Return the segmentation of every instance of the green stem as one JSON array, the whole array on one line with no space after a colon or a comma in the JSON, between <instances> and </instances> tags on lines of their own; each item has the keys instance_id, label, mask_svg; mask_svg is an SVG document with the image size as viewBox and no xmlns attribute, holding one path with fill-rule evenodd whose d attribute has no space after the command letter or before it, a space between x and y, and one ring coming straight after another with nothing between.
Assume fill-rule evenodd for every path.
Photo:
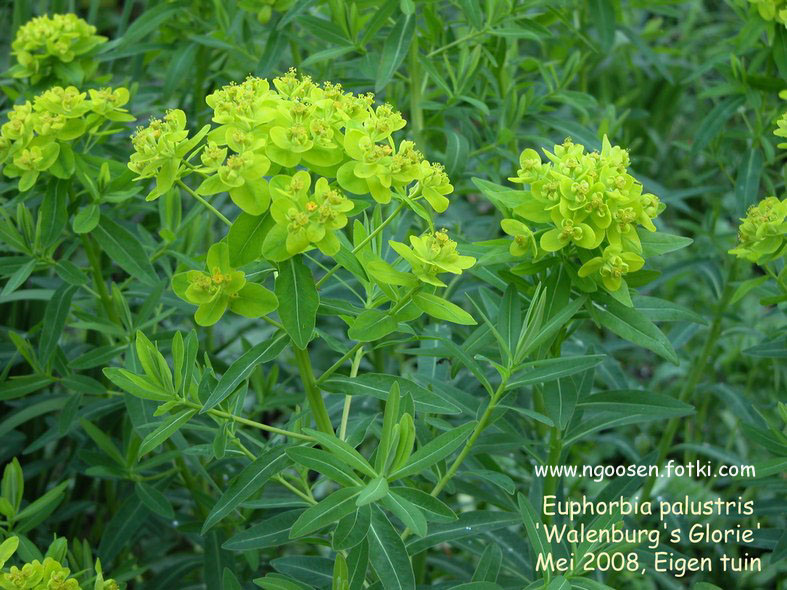
<instances>
[{"instance_id":1,"label":"green stem","mask_svg":"<svg viewBox=\"0 0 787 590\"><path fill-rule=\"evenodd\" d=\"M475 427L470 437L457 457L446 472L434 487L431 493L432 496L437 496L457 472L459 468L471 451L476 441L488 425L491 418L492 414L504 392L508 379L504 378L491 398L489 403Z\"/></svg>"},{"instance_id":2,"label":"green stem","mask_svg":"<svg viewBox=\"0 0 787 590\"><path fill-rule=\"evenodd\" d=\"M471 451L476 441L489 424L492 414L503 394L508 380L507 375L501 382L499 386L492 396L488 405L475 427L460 453L443 476L440 479L431 491L431 495L435 497L439 494L456 473L463 462ZM406 528L402 534L402 540L406 539L411 533L410 529Z\"/></svg>"},{"instance_id":3,"label":"green stem","mask_svg":"<svg viewBox=\"0 0 787 590\"><path fill-rule=\"evenodd\" d=\"M275 475L273 479L292 492L310 504L313 505L317 503L315 499L301 491L294 486L289 482L281 475Z\"/></svg>"},{"instance_id":4,"label":"green stem","mask_svg":"<svg viewBox=\"0 0 787 590\"><path fill-rule=\"evenodd\" d=\"M686 402L690 396L695 390L700 380L704 375L709 358L715 347L721 331L723 315L729 304L734 291L732 287L736 272L737 264L733 261L720 299L715 311L713 320L706 340L702 350L693 365L692 370L679 393L677 399L682 402ZM672 418L667 425L658 446L657 464L660 469L663 465L671 448L676 434L681 422L680 418ZM649 500L656 478L654 474L648 480L643 488L642 501Z\"/></svg>"},{"instance_id":5,"label":"green stem","mask_svg":"<svg viewBox=\"0 0 787 590\"><path fill-rule=\"evenodd\" d=\"M317 385L310 359L308 349L301 350L294 343L292 347L294 352L296 361L305 390L307 399L315 420L318 429L329 434L334 434L334 432L319 386Z\"/></svg>"},{"instance_id":6,"label":"green stem","mask_svg":"<svg viewBox=\"0 0 787 590\"><path fill-rule=\"evenodd\" d=\"M280 474L277 474L271 478L278 482L282 485L304 500L313 505L317 503L310 492L307 494L298 489L289 482L288 482L284 476ZM256 459L255 455L236 437L232 439L244 455L252 461Z\"/></svg>"},{"instance_id":7,"label":"green stem","mask_svg":"<svg viewBox=\"0 0 787 590\"><path fill-rule=\"evenodd\" d=\"M218 217L222 221L227 225L231 227L232 222L201 196L199 195L181 180L177 180L177 184L186 191L194 198Z\"/></svg>"},{"instance_id":8,"label":"green stem","mask_svg":"<svg viewBox=\"0 0 787 590\"><path fill-rule=\"evenodd\" d=\"M404 207L405 203L401 202L391 215L387 218L364 239L356 246L351 250L352 254L356 254L367 244L373 239L388 225L395 219ZM337 264L329 270L321 279L317 281L316 286L318 288L331 276L339 269L341 265Z\"/></svg>"},{"instance_id":9,"label":"green stem","mask_svg":"<svg viewBox=\"0 0 787 590\"><path fill-rule=\"evenodd\" d=\"M426 57L429 58L434 56L452 47L463 43L478 36L486 34L488 31L487 26L482 29L466 35L430 52Z\"/></svg>"},{"instance_id":10,"label":"green stem","mask_svg":"<svg viewBox=\"0 0 787 590\"><path fill-rule=\"evenodd\" d=\"M339 437L341 440L345 440L347 427L352 399L352 395L346 395L345 398L341 421ZM363 348L358 348L354 359L352 365L350 373L350 378L354 378L357 376L361 360L364 353Z\"/></svg>"},{"instance_id":11,"label":"green stem","mask_svg":"<svg viewBox=\"0 0 787 590\"><path fill-rule=\"evenodd\" d=\"M251 420L220 410L215 409L211 409L206 412L214 416L234 421L238 423L272 433L309 442L315 441L308 435L290 431L259 422ZM201 405L190 401L180 400L180 404L197 409L202 409Z\"/></svg>"},{"instance_id":12,"label":"green stem","mask_svg":"<svg viewBox=\"0 0 787 590\"><path fill-rule=\"evenodd\" d=\"M339 369L344 362L352 356L362 347L363 343L357 343L346 353L328 369L322 373L316 381L317 385L321 384L331 376L335 371Z\"/></svg>"}]
</instances>

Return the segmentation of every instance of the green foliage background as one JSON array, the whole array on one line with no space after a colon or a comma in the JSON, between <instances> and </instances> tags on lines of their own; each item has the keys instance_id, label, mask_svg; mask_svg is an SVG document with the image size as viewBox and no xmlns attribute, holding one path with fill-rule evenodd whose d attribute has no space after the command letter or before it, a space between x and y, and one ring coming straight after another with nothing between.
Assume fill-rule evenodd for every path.
<instances>
[{"instance_id":1,"label":"green foliage background","mask_svg":"<svg viewBox=\"0 0 787 590\"><path fill-rule=\"evenodd\" d=\"M527 502L538 506L545 490L567 495L640 494L649 482L623 479L607 488L587 481L545 481L533 476L534 462L578 464L646 463L669 451L675 459L757 465L757 479L660 480L653 491L663 498L756 499L759 528L749 546L726 546L725 553L762 556L764 572L729 575L717 570L687 579L743 589L785 588L787 439L776 402L785 400L787 343L783 279L764 281L761 269L730 257L739 217L761 197L784 194L784 154L773 135L787 73L787 29L762 19L749 2L630 0L383 0L278 2L265 24L256 17L264 2L217 1L1 1L0 70L14 64L8 48L17 28L39 13L77 12L111 40L98 55L98 72L132 91L129 109L141 123L171 107L185 110L194 131L210 121L204 97L216 88L251 74L269 78L293 67L356 92L374 91L409 120L404 135L417 141L428 159L443 162L456 189L441 222L466 245L500 236L499 215L471 178L507 185L523 148L550 148L568 136L594 150L604 134L631 151L632 173L667 205L658 229L692 238L690 247L655 258L634 302L638 312L659 326L667 338L644 334L634 320L613 331L588 304L564 332L563 355L606 354L597 367L549 383L523 386L502 403L517 410L498 415L441 497L461 518L451 525L430 523L430 534L407 540L418 585L473 590L546 586L534 567ZM133 588L240 588L273 571L297 582L266 581L270 588L326 587L332 584L335 554L325 533L290 542L284 509L307 505L275 479L237 505L213 528L202 525L248 461L232 442L238 438L260 455L264 433L203 414L137 462L141 439L160 423L151 406L118 391L100 370L109 365L141 371L134 348L136 330L143 330L171 362L174 333L190 333L192 309L174 296L167 280L178 262L196 260L226 231L194 201L163 199L150 204L127 170L130 128L100 145L116 184L73 192L51 254L34 257L19 252L3 229L0 246L0 463L17 458L25 475L22 508L15 523L0 520L0 532L24 535L20 556L32 559L57 535L69 539L72 570L90 567L96 555L113 577ZM475 418L483 412L484 379L496 378L489 365L461 353L497 355L490 333L437 321L420 320L412 335L400 333L375 345L360 365L361 372L402 376L462 407L458 416L419 412L415 419L420 445ZM231 397L229 413L292 429L304 416L302 389L294 358L284 353L248 373L248 394ZM483 268L449 284L448 296L480 320L481 310L495 326L522 315L536 297L533 277L512 273L510 266ZM262 323L235 317L197 331L198 361L220 375L269 331ZM665 574L598 573L551 581L555 588L681 588L686 582ZM351 347L335 309L324 304L310 358L317 372L326 370ZM384 403L372 397L357 396L347 431L366 458L372 455L381 432ZM19 194L14 179L0 179L1 225L25 225L16 207L27 207L33 225L47 189ZM566 294L548 303L553 314L569 303L565 277L554 271L543 275L547 291ZM0 81L2 112L30 89L6 77ZM567 400L560 388L577 391L568 420L555 422L554 399ZM242 552L236 535L255 524L269 536ZM152 260L155 277L146 282L128 268L141 259ZM98 209L101 221L93 234L74 231ZM719 550L685 544L676 549L691 557ZM419 486L427 491L448 466L443 462ZM328 395L328 410L338 418L344 395ZM653 409L658 395L671 398L668 409ZM598 396L610 391L627 392L603 404ZM342 299L339 283L322 296ZM116 236L121 246L113 252L104 236ZM524 297L513 306L508 283ZM734 527L735 520L715 518L713 525ZM647 564L652 550L633 548ZM391 228L400 241L410 225ZM369 586L381 586L370 568Z\"/></svg>"}]
</instances>

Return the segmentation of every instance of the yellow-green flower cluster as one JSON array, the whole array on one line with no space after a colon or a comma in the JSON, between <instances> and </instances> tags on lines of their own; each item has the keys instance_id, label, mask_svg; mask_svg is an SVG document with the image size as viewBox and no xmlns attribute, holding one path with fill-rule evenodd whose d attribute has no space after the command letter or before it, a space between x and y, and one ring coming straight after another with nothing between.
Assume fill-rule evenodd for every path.
<instances>
[{"instance_id":1,"label":"yellow-green flower cluster","mask_svg":"<svg viewBox=\"0 0 787 590\"><path fill-rule=\"evenodd\" d=\"M777 127L773 134L778 137L787 138L787 112L784 112L777 121ZM787 142L782 142L776 145L782 149L787 148Z\"/></svg>"},{"instance_id":2,"label":"yellow-green flower cluster","mask_svg":"<svg viewBox=\"0 0 787 590\"><path fill-rule=\"evenodd\" d=\"M206 262L207 272L192 270L173 275L173 289L180 298L192 304L199 305L195 315L195 320L198 325L207 326L214 324L220 319L227 309L245 317L254 318L260 317L274 311L278 305L278 301L274 293L258 284L247 282L244 272L236 270L230 266L229 249L226 242L218 242L208 250Z\"/></svg>"},{"instance_id":3,"label":"yellow-green flower cluster","mask_svg":"<svg viewBox=\"0 0 787 590\"><path fill-rule=\"evenodd\" d=\"M81 586L76 578L72 577L70 569L64 566L57 560L50 557L45 557L42 562L36 559L19 567L13 566L4 571L0 570L0 590L86 590L86 587ZM0 569L4 565L5 561L12 556L18 546L18 537L12 537L0 544ZM90 585L91 590L118 590L120 585L114 580L110 579L104 580L97 562L98 577L95 583Z\"/></svg>"},{"instance_id":4,"label":"yellow-green flower cluster","mask_svg":"<svg viewBox=\"0 0 787 590\"><path fill-rule=\"evenodd\" d=\"M7 115L7 121L0 128L0 165L5 176L18 179L19 191L27 191L34 185L40 173L47 172L61 178L68 178L73 172L73 158L70 143L94 131L106 121L126 122L134 119L123 107L129 101L129 92L125 88L90 90L88 94L72 86L66 87L55 86L35 97L32 102L15 105Z\"/></svg>"},{"instance_id":5,"label":"yellow-green flower cluster","mask_svg":"<svg viewBox=\"0 0 787 590\"><path fill-rule=\"evenodd\" d=\"M361 210L344 193L367 196L382 204L390 202L395 193L413 201L425 200L437 213L446 210L452 187L441 165L427 162L411 141L396 142L391 135L405 126L405 119L389 105L375 106L373 94L354 95L331 83L320 85L292 70L271 81L250 76L241 84L229 84L206 97L216 126L208 132L205 128L192 139L187 139L185 115L180 111L171 111L163 121L155 121L134 136L135 152L128 166L142 178L157 176L157 188L148 198L155 198L188 171L205 177L195 192L202 197L226 192L241 210L256 217L270 210L277 225L266 238L266 251L280 251L279 260L315 246L328 255L338 251L339 243L334 231L346 225L349 212ZM198 164L183 163L205 133Z\"/></svg>"},{"instance_id":6,"label":"yellow-green flower cluster","mask_svg":"<svg viewBox=\"0 0 787 590\"><path fill-rule=\"evenodd\" d=\"M288 252L295 253L305 251L312 243L326 255L333 256L339 251L340 243L334 232L346 226L348 219L346 214L354 208L354 204L337 190L331 187L326 179L321 177L316 181L313 191L310 191L311 181L310 175L304 171L298 171L293 176L277 175L270 180L270 189L275 198L270 212L281 232L286 227L285 245Z\"/></svg>"},{"instance_id":7,"label":"yellow-green flower cluster","mask_svg":"<svg viewBox=\"0 0 787 590\"><path fill-rule=\"evenodd\" d=\"M135 151L131 156L127 167L138 175L134 180L156 177L157 182L155 190L148 195L148 200L152 200L169 190L182 173L181 165L184 157L195 147L209 129L206 125L193 139L188 138L185 113L177 108L167 112L163 119L152 118L147 127L139 127L132 137L132 144Z\"/></svg>"},{"instance_id":8,"label":"yellow-green flower cluster","mask_svg":"<svg viewBox=\"0 0 787 590\"><path fill-rule=\"evenodd\" d=\"M777 22L784 26L787 26L787 0L750 0L748 1L756 6L761 17L766 20Z\"/></svg>"},{"instance_id":9,"label":"yellow-green flower cluster","mask_svg":"<svg viewBox=\"0 0 787 590\"><path fill-rule=\"evenodd\" d=\"M591 276L600 281L608 291L616 291L623 285L623 275L640 269L644 263L638 228L656 231L653 221L665 207L654 194L643 193L642 185L627 172L629 157L627 151L611 145L605 135L601 152L586 152L583 146L568 139L551 152L545 150L548 161L544 163L534 149L525 149L520 156L520 170L511 181L529 186L529 190L519 192L521 201L512 212L524 221L548 225L537 241L533 230L519 219L507 219L502 222L503 231L515 238L510 247L510 254L520 256L529 252L535 256L541 251L553 253L571 247L584 264L579 273L580 277Z\"/></svg>"},{"instance_id":10,"label":"yellow-green flower cluster","mask_svg":"<svg viewBox=\"0 0 787 590\"><path fill-rule=\"evenodd\" d=\"M96 28L74 14L62 14L46 15L34 18L19 28L11 46L13 54L19 64L10 71L13 76L19 78L31 78L32 83L36 83L53 73L61 79L70 80L73 76L62 76L58 70L64 64L78 63L83 75L78 77L83 77L94 69L95 65L88 57L99 44L106 42L107 38L96 34Z\"/></svg>"},{"instance_id":11,"label":"yellow-green flower cluster","mask_svg":"<svg viewBox=\"0 0 787 590\"><path fill-rule=\"evenodd\" d=\"M442 230L422 236L410 236L411 247L399 242L388 241L392 248L405 260L409 263L418 279L425 283L440 287L446 287L445 283L436 277L440 273L448 272L458 275L475 264L475 257L460 255L457 251L457 243L448 237L446 230Z\"/></svg>"},{"instance_id":12,"label":"yellow-green flower cluster","mask_svg":"<svg viewBox=\"0 0 787 590\"><path fill-rule=\"evenodd\" d=\"M784 256L787 243L787 199L780 200L773 195L748 208L746 217L741 219L741 223L738 231L738 246L728 252L739 257L759 264Z\"/></svg>"}]
</instances>

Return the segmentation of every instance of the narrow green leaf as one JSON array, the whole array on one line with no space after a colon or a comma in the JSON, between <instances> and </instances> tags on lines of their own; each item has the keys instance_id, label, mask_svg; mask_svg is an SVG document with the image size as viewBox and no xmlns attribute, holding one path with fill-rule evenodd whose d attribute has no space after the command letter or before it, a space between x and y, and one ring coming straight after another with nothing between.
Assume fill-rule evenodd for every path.
<instances>
[{"instance_id":1,"label":"narrow green leaf","mask_svg":"<svg viewBox=\"0 0 787 590\"><path fill-rule=\"evenodd\" d=\"M273 223L269 215L252 216L242 211L232 224L228 234L228 242L230 258L230 264L234 267L240 267L255 261L261 256L264 239Z\"/></svg>"},{"instance_id":2,"label":"narrow green leaf","mask_svg":"<svg viewBox=\"0 0 787 590\"><path fill-rule=\"evenodd\" d=\"M485 549L480 558L472 577L472 582L480 582L484 581L491 582L496 582L502 562L502 551L499 545L495 543L490 543Z\"/></svg>"},{"instance_id":3,"label":"narrow green leaf","mask_svg":"<svg viewBox=\"0 0 787 590\"><path fill-rule=\"evenodd\" d=\"M329 452L311 447L299 446L286 449L287 455L295 462L323 475L345 487L352 487L361 485L362 481L353 472L346 469L346 465Z\"/></svg>"},{"instance_id":4,"label":"narrow green leaf","mask_svg":"<svg viewBox=\"0 0 787 590\"><path fill-rule=\"evenodd\" d=\"M19 287L25 283L35 268L37 261L34 259L30 259L29 261L19 267L7 280L0 294L0 296L6 296L14 292Z\"/></svg>"},{"instance_id":5,"label":"narrow green leaf","mask_svg":"<svg viewBox=\"0 0 787 590\"><path fill-rule=\"evenodd\" d=\"M407 550L410 555L414 555L434 546L444 543L450 543L464 538L473 537L477 538L481 534L517 524L521 521L519 516L512 512L481 510L464 512L459 515L458 519L448 523L437 523L430 526L427 534L422 538L415 538L407 541Z\"/></svg>"},{"instance_id":6,"label":"narrow green leaf","mask_svg":"<svg viewBox=\"0 0 787 590\"><path fill-rule=\"evenodd\" d=\"M613 391L598 393L581 399L577 405L587 410L603 411L630 416L638 414L664 418L686 416L694 413L694 407L665 394L634 390L630 391Z\"/></svg>"},{"instance_id":7,"label":"narrow green leaf","mask_svg":"<svg viewBox=\"0 0 787 590\"><path fill-rule=\"evenodd\" d=\"M189 409L171 416L167 416L161 424L144 438L140 446L139 453L139 457L151 451L167 440L184 425L196 414L196 410Z\"/></svg>"},{"instance_id":8,"label":"narrow green leaf","mask_svg":"<svg viewBox=\"0 0 787 590\"><path fill-rule=\"evenodd\" d=\"M65 481L54 487L32 502L16 514L15 521L24 521L34 517L41 512L56 506L62 499L66 488L71 482ZM24 532L22 529L20 532Z\"/></svg>"},{"instance_id":9,"label":"narrow green leaf","mask_svg":"<svg viewBox=\"0 0 787 590\"><path fill-rule=\"evenodd\" d=\"M388 399L389 393L394 383L398 385L402 396L412 395L417 411L439 414L459 414L461 409L446 396L442 396L423 387L404 377L374 373L366 373L353 378L347 376L335 375L320 385L325 391L348 395L367 395L384 401Z\"/></svg>"},{"instance_id":10,"label":"narrow green leaf","mask_svg":"<svg viewBox=\"0 0 787 590\"><path fill-rule=\"evenodd\" d=\"M91 232L98 224L101 218L100 209L99 205L96 203L91 203L88 205L80 208L74 216L72 222L72 228L75 234L83 234Z\"/></svg>"},{"instance_id":11,"label":"narrow green leaf","mask_svg":"<svg viewBox=\"0 0 787 590\"><path fill-rule=\"evenodd\" d=\"M289 459L282 447L276 447L264 453L243 469L232 482L216 503L208 515L201 530L203 535L212 527L223 519L239 505L261 489L264 484L273 476L277 474L289 464Z\"/></svg>"},{"instance_id":12,"label":"narrow green leaf","mask_svg":"<svg viewBox=\"0 0 787 590\"><path fill-rule=\"evenodd\" d=\"M51 377L44 375L25 375L27 376L13 377L0 383L0 401L15 399L39 390L53 382Z\"/></svg>"},{"instance_id":13,"label":"narrow green leaf","mask_svg":"<svg viewBox=\"0 0 787 590\"><path fill-rule=\"evenodd\" d=\"M367 535L371 518L371 509L370 505L365 505L360 507L352 513L340 519L334 531L332 547L336 550L344 550L353 548L364 540Z\"/></svg>"},{"instance_id":14,"label":"narrow green leaf","mask_svg":"<svg viewBox=\"0 0 787 590\"><path fill-rule=\"evenodd\" d=\"M669 361L678 364L678 357L672 345L665 335L644 315L635 309L627 307L607 296L602 305L594 301L590 308L591 314L595 321L619 336L635 345L649 349Z\"/></svg>"},{"instance_id":15,"label":"narrow green leaf","mask_svg":"<svg viewBox=\"0 0 787 590\"><path fill-rule=\"evenodd\" d=\"M144 250L138 239L125 228L106 217L102 217L100 222L93 231L92 235L109 258L132 276L138 279L147 285L153 286L160 282L150 261L150 257Z\"/></svg>"},{"instance_id":16,"label":"narrow green leaf","mask_svg":"<svg viewBox=\"0 0 787 590\"><path fill-rule=\"evenodd\" d=\"M694 135L694 142L692 146L692 154L698 154L716 137L723 127L739 107L745 103L745 96L731 96L718 103L713 109L709 111L700 124L698 129Z\"/></svg>"},{"instance_id":17,"label":"narrow green leaf","mask_svg":"<svg viewBox=\"0 0 787 590\"><path fill-rule=\"evenodd\" d=\"M84 418L81 418L80 423L85 431L101 450L122 467L125 467L126 462L125 459L109 436L91 422Z\"/></svg>"},{"instance_id":18,"label":"narrow green leaf","mask_svg":"<svg viewBox=\"0 0 787 590\"><path fill-rule=\"evenodd\" d=\"M388 494L388 484L387 480L384 476L380 476L369 481L361 491L356 500L356 506L363 506L376 502Z\"/></svg>"},{"instance_id":19,"label":"narrow green leaf","mask_svg":"<svg viewBox=\"0 0 787 590\"><path fill-rule=\"evenodd\" d=\"M47 364L54 353L68 316L73 295L77 289L74 285L62 284L55 292L45 310L39 344L39 359L42 364Z\"/></svg>"},{"instance_id":20,"label":"narrow green leaf","mask_svg":"<svg viewBox=\"0 0 787 590\"><path fill-rule=\"evenodd\" d=\"M402 468L391 474L389 478L392 481L420 473L451 454L462 445L476 425L476 422L470 422L459 427L439 435L414 452Z\"/></svg>"},{"instance_id":21,"label":"narrow green leaf","mask_svg":"<svg viewBox=\"0 0 787 590\"><path fill-rule=\"evenodd\" d=\"M551 550L549 542L547 541L545 532L541 524L541 520L537 512L527 497L520 492L517 497L520 514L526 530L529 540L534 552L534 558L539 555L547 557ZM549 572L545 572L547 579L549 579Z\"/></svg>"},{"instance_id":22,"label":"narrow green leaf","mask_svg":"<svg viewBox=\"0 0 787 590\"><path fill-rule=\"evenodd\" d=\"M365 458L354 448L344 441L334 436L311 429L305 428L304 432L314 437L317 441L325 450L330 452L346 465L357 471L366 475L371 478L376 478L377 474Z\"/></svg>"},{"instance_id":23,"label":"narrow green leaf","mask_svg":"<svg viewBox=\"0 0 787 590\"><path fill-rule=\"evenodd\" d=\"M615 31L615 8L613 0L589 0L589 12L599 37L601 49L605 52L609 51L614 41Z\"/></svg>"},{"instance_id":24,"label":"narrow green leaf","mask_svg":"<svg viewBox=\"0 0 787 590\"><path fill-rule=\"evenodd\" d=\"M596 355L581 355L570 357L556 358L539 360L529 363L527 367L516 373L506 386L506 390L513 389L525 386L552 381L593 368L603 361L606 355L600 354Z\"/></svg>"},{"instance_id":25,"label":"narrow green leaf","mask_svg":"<svg viewBox=\"0 0 787 590\"><path fill-rule=\"evenodd\" d=\"M401 15L386 39L384 43L382 53L378 67L375 85L375 92L380 93L391 80L407 54L415 31L416 19L414 15Z\"/></svg>"},{"instance_id":26,"label":"narrow green leaf","mask_svg":"<svg viewBox=\"0 0 787 590\"><path fill-rule=\"evenodd\" d=\"M135 493L146 507L155 513L165 518L170 519L174 518L174 511L171 504L164 494L154 487L144 482L137 482L135 485Z\"/></svg>"},{"instance_id":27,"label":"narrow green leaf","mask_svg":"<svg viewBox=\"0 0 787 590\"><path fill-rule=\"evenodd\" d=\"M747 151L738 168L735 186L735 192L738 216L743 217L748 207L758 200L759 194L760 181L764 167L764 159L761 151L755 147L751 147Z\"/></svg>"},{"instance_id":28,"label":"narrow green leaf","mask_svg":"<svg viewBox=\"0 0 787 590\"><path fill-rule=\"evenodd\" d=\"M219 404L235 391L240 384L244 381L259 364L267 362L277 357L287 344L287 338L285 334L280 334L274 338L258 343L234 361L223 375L205 403L199 413L204 413Z\"/></svg>"},{"instance_id":29,"label":"narrow green leaf","mask_svg":"<svg viewBox=\"0 0 787 590\"><path fill-rule=\"evenodd\" d=\"M422 311L435 318L462 325L476 325L476 320L467 312L460 307L443 298L433 294L425 293L416 293L413 297L413 303Z\"/></svg>"},{"instance_id":30,"label":"narrow green leaf","mask_svg":"<svg viewBox=\"0 0 787 590\"><path fill-rule=\"evenodd\" d=\"M385 590L415 590L415 579L412 567L406 548L399 535L381 509L373 505L371 523L368 535L370 562L382 585Z\"/></svg>"},{"instance_id":31,"label":"narrow green leaf","mask_svg":"<svg viewBox=\"0 0 787 590\"><path fill-rule=\"evenodd\" d=\"M279 273L275 282L275 293L279 301L285 303L280 307L278 312L284 327L296 346L301 349L305 349L311 339L315 327L317 310L319 306L319 297L311 271L304 263L300 255L291 258L281 263L279 267Z\"/></svg>"},{"instance_id":32,"label":"narrow green leaf","mask_svg":"<svg viewBox=\"0 0 787 590\"><path fill-rule=\"evenodd\" d=\"M426 518L419 508L399 495L389 494L380 499L380 504L397 516L402 523L419 537L423 537L427 531L427 522Z\"/></svg>"},{"instance_id":33,"label":"narrow green leaf","mask_svg":"<svg viewBox=\"0 0 787 590\"><path fill-rule=\"evenodd\" d=\"M69 199L68 193L69 181L57 179L50 182L38 213L41 235L41 246L47 249L60 238L68 222L68 216L67 207Z\"/></svg>"},{"instance_id":34,"label":"narrow green leaf","mask_svg":"<svg viewBox=\"0 0 787 590\"><path fill-rule=\"evenodd\" d=\"M451 522L457 519L457 516L451 508L442 501L428 493L416 488L404 487L390 488L390 494L397 496L411 503L416 506L425 513L427 520L438 522Z\"/></svg>"},{"instance_id":35,"label":"narrow green leaf","mask_svg":"<svg viewBox=\"0 0 787 590\"><path fill-rule=\"evenodd\" d=\"M293 525L290 532L290 539L303 536L318 530L342 518L356 510L355 499L362 489L348 487L337 490L318 503L304 511Z\"/></svg>"},{"instance_id":36,"label":"narrow green leaf","mask_svg":"<svg viewBox=\"0 0 787 590\"><path fill-rule=\"evenodd\" d=\"M397 330L397 321L386 312L374 309L370 309L363 312L354 319L348 331L348 338L362 342L368 342L378 340Z\"/></svg>"},{"instance_id":37,"label":"narrow green leaf","mask_svg":"<svg viewBox=\"0 0 787 590\"><path fill-rule=\"evenodd\" d=\"M16 551L19 545L19 537L15 536L11 536L0 543L0 569L11 558Z\"/></svg>"},{"instance_id":38,"label":"narrow green leaf","mask_svg":"<svg viewBox=\"0 0 787 590\"><path fill-rule=\"evenodd\" d=\"M298 509L285 511L268 518L257 524L234 535L221 546L225 549L236 551L256 550L284 545L288 542L290 529L304 511Z\"/></svg>"},{"instance_id":39,"label":"narrow green leaf","mask_svg":"<svg viewBox=\"0 0 787 590\"><path fill-rule=\"evenodd\" d=\"M503 340L506 344L508 353L512 354L516 349L522 325L521 304L517 290L514 285L509 285L503 295L498 313L497 326L497 330Z\"/></svg>"}]
</instances>

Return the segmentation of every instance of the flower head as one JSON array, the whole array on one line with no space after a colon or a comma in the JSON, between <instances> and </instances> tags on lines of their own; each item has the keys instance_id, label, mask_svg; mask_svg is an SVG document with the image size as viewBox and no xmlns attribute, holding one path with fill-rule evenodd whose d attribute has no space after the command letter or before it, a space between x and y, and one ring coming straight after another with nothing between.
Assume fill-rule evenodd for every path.
<instances>
[{"instance_id":1,"label":"flower head","mask_svg":"<svg viewBox=\"0 0 787 590\"><path fill-rule=\"evenodd\" d=\"M738 257L757 263L765 262L784 256L787 234L787 199L780 200L776 197L770 196L749 208L745 217L741 221L738 232L738 246L728 251Z\"/></svg>"},{"instance_id":2,"label":"flower head","mask_svg":"<svg viewBox=\"0 0 787 590\"><path fill-rule=\"evenodd\" d=\"M457 243L449 237L445 229L425 235L410 237L410 247L399 242L392 241L388 242L394 250L409 263L419 280L437 286L445 286L444 282L437 278L438 274L446 272L458 274L474 265L476 260L470 256L460 255L457 251Z\"/></svg>"},{"instance_id":3,"label":"flower head","mask_svg":"<svg viewBox=\"0 0 787 590\"><path fill-rule=\"evenodd\" d=\"M513 255L538 254L538 249L545 252L565 252L567 256L578 255L585 261L589 252L598 254L585 264L582 277L595 275L608 291L621 289L623 274L642 268L639 230L657 231L653 221L665 208L656 195L643 192L642 185L627 171L630 161L628 152L617 146L612 146L605 135L600 152L586 152L583 146L568 139L545 153L547 161L543 161L534 149L526 149L521 153L518 174L509 180L528 186L530 190L516 191L520 202L512 210L518 218L538 224L546 224L546 230L540 233L537 248L532 230L518 219L506 219L501 224L505 232L515 238L509 250ZM596 275L595 270L606 269Z\"/></svg>"},{"instance_id":4,"label":"flower head","mask_svg":"<svg viewBox=\"0 0 787 590\"><path fill-rule=\"evenodd\" d=\"M755 5L760 15L763 19L776 22L786 27L787 27L787 0L749 0L750 3Z\"/></svg>"},{"instance_id":5,"label":"flower head","mask_svg":"<svg viewBox=\"0 0 787 590\"><path fill-rule=\"evenodd\" d=\"M237 270L230 265L230 252L226 241L211 245L206 258L206 271L192 270L175 274L172 279L173 290L181 299L198 306L195 316L196 324L206 327L217 322L228 308L232 311L246 317L260 317L276 309L278 303L274 294L260 285L247 282L244 272Z\"/></svg>"},{"instance_id":6,"label":"flower head","mask_svg":"<svg viewBox=\"0 0 787 590\"><path fill-rule=\"evenodd\" d=\"M95 64L85 58L91 54L97 46L107 41L107 38L96 34L96 28L74 14L64 14L44 15L32 19L19 28L11 45L12 53L16 58L18 63L11 71L13 76L19 78L30 78L35 83L53 74L58 77L67 70L72 76L75 71L82 74L80 79L95 69ZM70 64L78 61L78 68L61 69L62 64Z\"/></svg>"},{"instance_id":7,"label":"flower head","mask_svg":"<svg viewBox=\"0 0 787 590\"><path fill-rule=\"evenodd\" d=\"M73 86L54 86L24 103L16 105L7 114L7 120L0 128L0 165L4 165L3 174L11 178L19 178L19 191L26 191L34 185L40 173L50 170L56 164L61 153L69 154L72 150L62 149L63 145L95 131L107 121L128 121L133 119L123 107L128 100L129 92L125 88L90 90L90 96ZM56 169L61 178L69 172L65 163ZM68 162L73 173L73 157L63 159Z\"/></svg>"}]
</instances>

